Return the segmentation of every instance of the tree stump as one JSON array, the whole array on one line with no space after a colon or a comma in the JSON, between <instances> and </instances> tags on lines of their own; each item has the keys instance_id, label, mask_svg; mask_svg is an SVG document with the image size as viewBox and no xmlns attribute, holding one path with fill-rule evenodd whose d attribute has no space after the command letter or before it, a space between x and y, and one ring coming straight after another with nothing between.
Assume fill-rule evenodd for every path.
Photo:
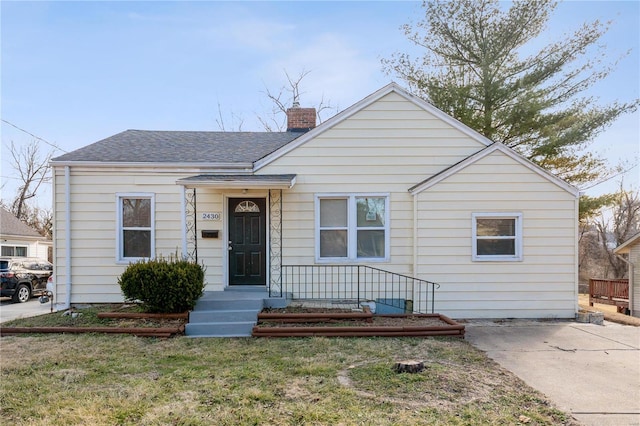
<instances>
[{"instance_id":1,"label":"tree stump","mask_svg":"<svg viewBox=\"0 0 640 426\"><path fill-rule=\"evenodd\" d=\"M424 370L424 363L419 361L411 360L396 362L394 366L394 371L398 373L416 373L420 372Z\"/></svg>"}]
</instances>

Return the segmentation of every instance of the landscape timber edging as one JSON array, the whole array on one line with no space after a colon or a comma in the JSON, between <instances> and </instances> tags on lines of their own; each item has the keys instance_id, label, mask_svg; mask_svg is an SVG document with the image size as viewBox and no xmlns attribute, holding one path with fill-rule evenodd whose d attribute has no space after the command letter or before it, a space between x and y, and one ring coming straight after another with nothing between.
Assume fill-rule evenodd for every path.
<instances>
[{"instance_id":1,"label":"landscape timber edging","mask_svg":"<svg viewBox=\"0 0 640 426\"><path fill-rule=\"evenodd\" d=\"M377 317L398 318L415 317L436 318L446 324L442 326L340 326L336 327L326 326L269 327L265 326L255 326L252 331L252 336L257 337L310 337L314 336L331 337L419 337L442 336L454 336L464 338L465 326L456 322L444 315L438 314L397 314L393 315L377 315ZM319 318L327 318L327 314L317 313L277 314L278 321L290 323L294 322L298 323L317 322ZM348 319L354 319L353 314L339 314L335 313L331 315L331 320ZM265 319L274 320L274 316L265 316L259 313L258 320ZM361 314L355 318L367 320L366 314Z\"/></svg>"}]
</instances>

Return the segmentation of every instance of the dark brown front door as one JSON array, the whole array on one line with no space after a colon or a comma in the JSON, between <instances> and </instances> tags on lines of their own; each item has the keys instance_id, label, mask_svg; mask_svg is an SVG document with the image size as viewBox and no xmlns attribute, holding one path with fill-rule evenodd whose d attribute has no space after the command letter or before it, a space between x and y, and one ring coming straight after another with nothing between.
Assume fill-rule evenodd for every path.
<instances>
[{"instance_id":1,"label":"dark brown front door","mask_svg":"<svg viewBox=\"0 0 640 426\"><path fill-rule=\"evenodd\" d=\"M229 200L229 285L266 285L266 222L265 199L238 198Z\"/></svg>"}]
</instances>

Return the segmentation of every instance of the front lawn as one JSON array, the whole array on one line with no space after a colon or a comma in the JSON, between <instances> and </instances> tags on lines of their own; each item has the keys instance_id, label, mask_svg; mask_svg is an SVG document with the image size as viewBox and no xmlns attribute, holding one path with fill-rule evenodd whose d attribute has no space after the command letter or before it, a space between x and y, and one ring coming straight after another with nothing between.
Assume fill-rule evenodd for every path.
<instances>
[{"instance_id":1,"label":"front lawn","mask_svg":"<svg viewBox=\"0 0 640 426\"><path fill-rule=\"evenodd\" d=\"M134 336L81 334L77 335L47 335L9 336L0 338L0 418L3 424L55 425L74 424L110 425L384 425L575 424L571 417L553 408L546 398L503 369L465 341L457 338L390 338L196 339L181 337L169 339L138 338ZM395 362L410 359L425 361L426 369L418 374L396 374L392 369Z\"/></svg>"}]
</instances>

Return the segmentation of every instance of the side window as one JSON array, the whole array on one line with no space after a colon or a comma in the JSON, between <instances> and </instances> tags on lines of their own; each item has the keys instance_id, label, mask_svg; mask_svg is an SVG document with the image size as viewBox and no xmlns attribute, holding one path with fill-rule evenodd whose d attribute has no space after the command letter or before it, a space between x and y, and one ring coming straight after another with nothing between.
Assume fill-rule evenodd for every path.
<instances>
[{"instance_id":1,"label":"side window","mask_svg":"<svg viewBox=\"0 0 640 426\"><path fill-rule=\"evenodd\" d=\"M477 261L520 261L523 259L522 246L522 213L472 213L472 219L473 247L472 256L472 260Z\"/></svg>"},{"instance_id":2,"label":"side window","mask_svg":"<svg viewBox=\"0 0 640 426\"><path fill-rule=\"evenodd\" d=\"M155 198L153 194L117 194L117 204L118 208L117 215L117 255L116 257L118 261L129 261L146 258L153 258L155 254L154 203Z\"/></svg>"},{"instance_id":3,"label":"side window","mask_svg":"<svg viewBox=\"0 0 640 426\"><path fill-rule=\"evenodd\" d=\"M2 256L15 257L26 257L27 255L27 247L25 246L9 246L3 245L0 250Z\"/></svg>"}]
</instances>

